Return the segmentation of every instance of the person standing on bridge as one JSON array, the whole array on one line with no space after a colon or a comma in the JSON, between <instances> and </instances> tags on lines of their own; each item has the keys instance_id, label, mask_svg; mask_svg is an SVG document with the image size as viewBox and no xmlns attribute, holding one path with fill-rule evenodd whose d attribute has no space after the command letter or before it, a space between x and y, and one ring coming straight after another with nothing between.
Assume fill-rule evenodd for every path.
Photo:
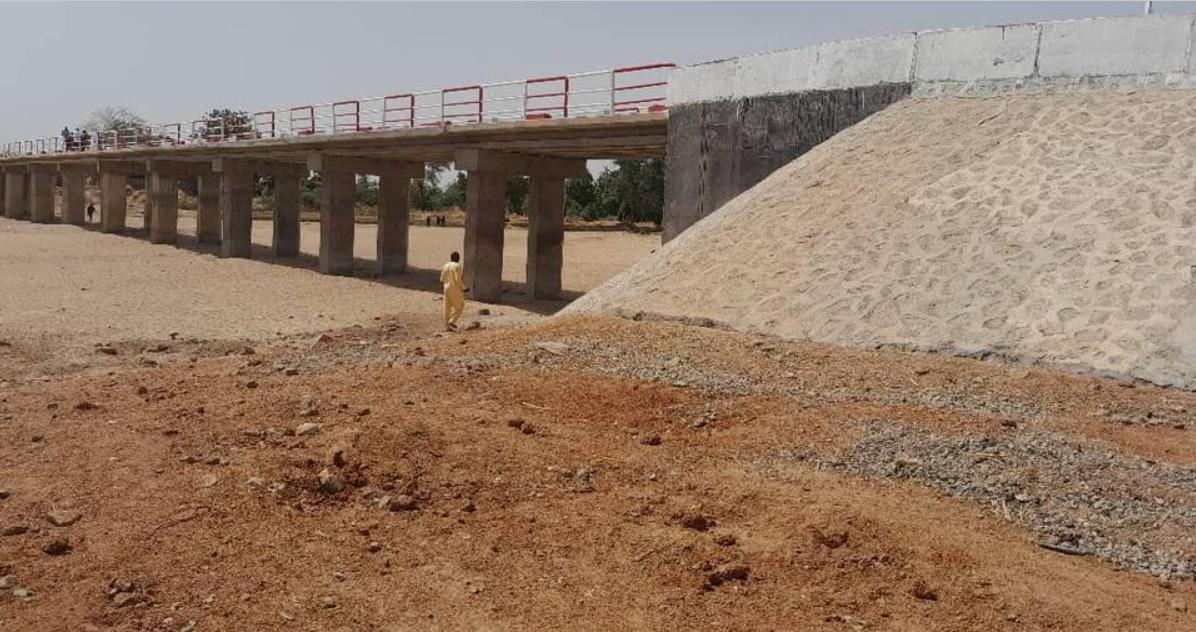
<instances>
[{"instance_id":1,"label":"person standing on bridge","mask_svg":"<svg viewBox=\"0 0 1196 632\"><path fill-rule=\"evenodd\" d=\"M441 272L441 280L443 288L445 327L448 332L456 329L456 322L463 313L465 305L464 293L467 291L463 284L459 253L453 251L450 256L450 262L444 265Z\"/></svg>"}]
</instances>

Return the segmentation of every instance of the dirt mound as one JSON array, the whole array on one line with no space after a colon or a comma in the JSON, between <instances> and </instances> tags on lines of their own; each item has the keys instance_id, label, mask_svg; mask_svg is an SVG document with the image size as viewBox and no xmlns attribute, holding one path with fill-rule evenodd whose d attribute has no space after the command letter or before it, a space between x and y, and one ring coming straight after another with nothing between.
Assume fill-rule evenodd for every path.
<instances>
[{"instance_id":1,"label":"dirt mound","mask_svg":"<svg viewBox=\"0 0 1196 632\"><path fill-rule=\"evenodd\" d=\"M913 99L899 103L847 130L773 174L646 259L575 303L569 311L708 318L738 329L854 346L881 345L1005 357L1129 375L1159 383L1196 387L1196 198L1193 181L1196 152L1196 92L1157 91L1144 93Z\"/></svg>"}]
</instances>

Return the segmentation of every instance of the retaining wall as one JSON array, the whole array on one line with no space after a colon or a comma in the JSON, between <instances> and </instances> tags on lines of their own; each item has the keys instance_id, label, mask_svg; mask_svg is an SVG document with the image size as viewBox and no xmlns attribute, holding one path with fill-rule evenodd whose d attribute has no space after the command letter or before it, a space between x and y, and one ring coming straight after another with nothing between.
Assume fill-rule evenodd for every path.
<instances>
[{"instance_id":1,"label":"retaining wall","mask_svg":"<svg viewBox=\"0 0 1196 632\"><path fill-rule=\"evenodd\" d=\"M829 43L680 67L672 75L667 92L670 114L664 237L666 241L796 156L849 125L904 96L973 95L1062 90L1196 87L1193 57L1196 16L1188 14L1104 18L929 31ZM818 121L816 130L801 128L810 119ZM762 117L756 113L761 106L770 112Z\"/></svg>"}]
</instances>

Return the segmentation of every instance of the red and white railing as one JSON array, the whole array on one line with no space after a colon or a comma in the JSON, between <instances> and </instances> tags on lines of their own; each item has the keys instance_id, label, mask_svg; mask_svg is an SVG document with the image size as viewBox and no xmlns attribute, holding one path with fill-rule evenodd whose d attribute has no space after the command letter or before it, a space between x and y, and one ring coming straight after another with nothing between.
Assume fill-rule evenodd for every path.
<instances>
[{"instance_id":1,"label":"red and white railing","mask_svg":"<svg viewBox=\"0 0 1196 632\"><path fill-rule=\"evenodd\" d=\"M80 151L112 151L151 147L223 143L256 139L369 133L395 129L456 126L484 123L609 116L666 110L665 88L674 63L656 63L566 75L539 77L531 79L353 99L260 111L236 119L203 118L185 123L172 123L98 133L79 130L67 135L0 144L0 157Z\"/></svg>"}]
</instances>

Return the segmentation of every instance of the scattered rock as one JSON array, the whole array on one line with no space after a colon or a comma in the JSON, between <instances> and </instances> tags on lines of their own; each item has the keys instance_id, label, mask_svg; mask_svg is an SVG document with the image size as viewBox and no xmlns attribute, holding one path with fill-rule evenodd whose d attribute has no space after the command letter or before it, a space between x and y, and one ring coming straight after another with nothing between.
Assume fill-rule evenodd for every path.
<instances>
[{"instance_id":1,"label":"scattered rock","mask_svg":"<svg viewBox=\"0 0 1196 632\"><path fill-rule=\"evenodd\" d=\"M1170 603L1170 607L1174 610L1180 612L1187 612L1187 606L1183 601L1175 600Z\"/></svg>"},{"instance_id":2,"label":"scattered rock","mask_svg":"<svg viewBox=\"0 0 1196 632\"><path fill-rule=\"evenodd\" d=\"M938 591L924 581L919 580L914 585L911 592L915 597L922 600L935 601L939 598Z\"/></svg>"},{"instance_id":3,"label":"scattered rock","mask_svg":"<svg viewBox=\"0 0 1196 632\"><path fill-rule=\"evenodd\" d=\"M64 527L72 525L79 520L82 516L80 511L68 509L54 510L47 513L46 517L49 522L58 527Z\"/></svg>"},{"instance_id":4,"label":"scattered rock","mask_svg":"<svg viewBox=\"0 0 1196 632\"><path fill-rule=\"evenodd\" d=\"M344 490L347 484L346 480L338 473L334 472L328 468L324 468L318 473L317 477L320 491L327 494L335 494Z\"/></svg>"},{"instance_id":5,"label":"scattered rock","mask_svg":"<svg viewBox=\"0 0 1196 632\"><path fill-rule=\"evenodd\" d=\"M371 541L366 546L367 551L371 553L377 553L382 550L382 546L379 542Z\"/></svg>"},{"instance_id":6,"label":"scattered rock","mask_svg":"<svg viewBox=\"0 0 1196 632\"><path fill-rule=\"evenodd\" d=\"M532 343L532 346L540 350L556 355L563 355L571 350L570 346L564 343L553 341L539 341Z\"/></svg>"},{"instance_id":7,"label":"scattered rock","mask_svg":"<svg viewBox=\"0 0 1196 632\"><path fill-rule=\"evenodd\" d=\"M706 582L706 587L712 589L730 581L747 581L750 575L750 567L740 564L727 564L720 567L707 575Z\"/></svg>"},{"instance_id":8,"label":"scattered rock","mask_svg":"<svg viewBox=\"0 0 1196 632\"><path fill-rule=\"evenodd\" d=\"M479 321L471 321L466 325L465 330L476 330L481 329L482 325Z\"/></svg>"},{"instance_id":9,"label":"scattered rock","mask_svg":"<svg viewBox=\"0 0 1196 632\"><path fill-rule=\"evenodd\" d=\"M0 488L0 500L2 500L7 499L10 495L10 491L6 489Z\"/></svg>"},{"instance_id":10,"label":"scattered rock","mask_svg":"<svg viewBox=\"0 0 1196 632\"><path fill-rule=\"evenodd\" d=\"M816 527L810 527L809 530L815 542L830 549L836 549L847 543L849 536L848 531L837 531L825 532Z\"/></svg>"},{"instance_id":11,"label":"scattered rock","mask_svg":"<svg viewBox=\"0 0 1196 632\"><path fill-rule=\"evenodd\" d=\"M346 466L348 461L346 448L342 447L334 447L330 454L330 461L335 467L342 468Z\"/></svg>"},{"instance_id":12,"label":"scattered rock","mask_svg":"<svg viewBox=\"0 0 1196 632\"><path fill-rule=\"evenodd\" d=\"M322 607L326 609L331 609L336 607L336 601L334 597L330 596L326 596L322 598L321 603Z\"/></svg>"},{"instance_id":13,"label":"scattered rock","mask_svg":"<svg viewBox=\"0 0 1196 632\"><path fill-rule=\"evenodd\" d=\"M259 385L257 381L255 380L250 380L245 384L246 388L251 389L256 389Z\"/></svg>"},{"instance_id":14,"label":"scattered rock","mask_svg":"<svg viewBox=\"0 0 1196 632\"><path fill-rule=\"evenodd\" d=\"M143 602L143 598L138 594L131 592L121 592L114 595L111 599L112 605L117 608L122 608L138 604Z\"/></svg>"},{"instance_id":15,"label":"scattered rock","mask_svg":"<svg viewBox=\"0 0 1196 632\"><path fill-rule=\"evenodd\" d=\"M200 488L210 488L214 486L218 483L219 479L215 474L208 474L201 478L200 483Z\"/></svg>"},{"instance_id":16,"label":"scattered rock","mask_svg":"<svg viewBox=\"0 0 1196 632\"><path fill-rule=\"evenodd\" d=\"M11 525L4 528L0 535L7 536L16 536L24 534L28 531L28 527L24 525Z\"/></svg>"},{"instance_id":17,"label":"scattered rock","mask_svg":"<svg viewBox=\"0 0 1196 632\"><path fill-rule=\"evenodd\" d=\"M707 531L716 525L715 521L708 517L698 514L688 514L681 517L679 524L685 528L703 532Z\"/></svg>"},{"instance_id":18,"label":"scattered rock","mask_svg":"<svg viewBox=\"0 0 1196 632\"><path fill-rule=\"evenodd\" d=\"M284 375L289 376L294 376L298 374L299 370L294 367L288 367L283 370Z\"/></svg>"},{"instance_id":19,"label":"scattered rock","mask_svg":"<svg viewBox=\"0 0 1196 632\"><path fill-rule=\"evenodd\" d=\"M16 577L13 575L7 575L3 576L0 576L0 589L10 589L17 586L16 581Z\"/></svg>"},{"instance_id":20,"label":"scattered rock","mask_svg":"<svg viewBox=\"0 0 1196 632\"><path fill-rule=\"evenodd\" d=\"M96 405L88 401L81 401L75 404L74 409L78 411L89 411L94 410L98 407Z\"/></svg>"},{"instance_id":21,"label":"scattered rock","mask_svg":"<svg viewBox=\"0 0 1196 632\"><path fill-rule=\"evenodd\" d=\"M417 501L411 496L406 494L400 494L389 501L387 507L391 512L406 511L410 511L418 509Z\"/></svg>"},{"instance_id":22,"label":"scattered rock","mask_svg":"<svg viewBox=\"0 0 1196 632\"><path fill-rule=\"evenodd\" d=\"M651 446L657 446L661 444L662 440L659 434L649 434L641 437L640 442L641 444Z\"/></svg>"},{"instance_id":23,"label":"scattered rock","mask_svg":"<svg viewBox=\"0 0 1196 632\"><path fill-rule=\"evenodd\" d=\"M462 512L471 513L476 511L476 506L472 500L466 500L461 509Z\"/></svg>"},{"instance_id":24,"label":"scattered rock","mask_svg":"<svg viewBox=\"0 0 1196 632\"><path fill-rule=\"evenodd\" d=\"M320 424L309 422L298 425L294 433L298 436L305 436L312 435L318 432L320 428Z\"/></svg>"},{"instance_id":25,"label":"scattered rock","mask_svg":"<svg viewBox=\"0 0 1196 632\"><path fill-rule=\"evenodd\" d=\"M28 599L32 597L32 593L29 589L21 587L17 587L12 589L11 593L14 597L22 599Z\"/></svg>"},{"instance_id":26,"label":"scattered rock","mask_svg":"<svg viewBox=\"0 0 1196 632\"><path fill-rule=\"evenodd\" d=\"M737 539L734 535L730 534L721 534L714 539L715 543L721 546L732 546L737 543Z\"/></svg>"},{"instance_id":27,"label":"scattered rock","mask_svg":"<svg viewBox=\"0 0 1196 632\"><path fill-rule=\"evenodd\" d=\"M509 427L517 429L521 429L524 425L524 421L519 418L513 418L506 421Z\"/></svg>"},{"instance_id":28,"label":"scattered rock","mask_svg":"<svg viewBox=\"0 0 1196 632\"><path fill-rule=\"evenodd\" d=\"M108 355L117 355L117 350L109 346L101 346L96 348L96 353Z\"/></svg>"},{"instance_id":29,"label":"scattered rock","mask_svg":"<svg viewBox=\"0 0 1196 632\"><path fill-rule=\"evenodd\" d=\"M486 316L491 314L491 310L488 308L481 308L478 310L478 314L481 315Z\"/></svg>"},{"instance_id":30,"label":"scattered rock","mask_svg":"<svg viewBox=\"0 0 1196 632\"><path fill-rule=\"evenodd\" d=\"M57 538L48 542L40 548L45 553L52 556L58 556L65 555L71 552L73 547L70 545L69 541L64 538Z\"/></svg>"}]
</instances>

